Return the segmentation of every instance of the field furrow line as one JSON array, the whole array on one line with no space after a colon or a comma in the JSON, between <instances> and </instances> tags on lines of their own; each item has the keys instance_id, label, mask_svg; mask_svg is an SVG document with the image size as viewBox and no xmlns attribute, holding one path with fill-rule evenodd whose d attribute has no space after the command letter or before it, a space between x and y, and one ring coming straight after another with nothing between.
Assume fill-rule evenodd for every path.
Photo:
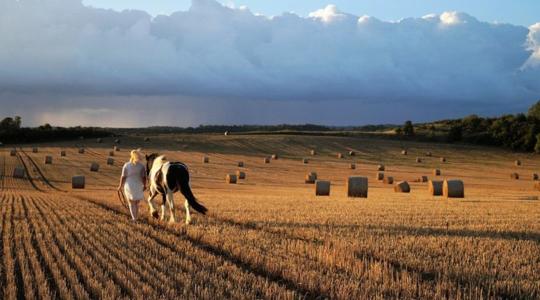
<instances>
[{"instance_id":1,"label":"field furrow line","mask_svg":"<svg viewBox=\"0 0 540 300\"><path fill-rule=\"evenodd\" d=\"M23 154L28 160L33 167L35 171L40 176L41 180L44 184L45 185L54 190L58 191L65 192L65 191L57 187L50 182L44 174L38 165L31 156L29 156L21 147L21 151Z\"/></svg>"}]
</instances>

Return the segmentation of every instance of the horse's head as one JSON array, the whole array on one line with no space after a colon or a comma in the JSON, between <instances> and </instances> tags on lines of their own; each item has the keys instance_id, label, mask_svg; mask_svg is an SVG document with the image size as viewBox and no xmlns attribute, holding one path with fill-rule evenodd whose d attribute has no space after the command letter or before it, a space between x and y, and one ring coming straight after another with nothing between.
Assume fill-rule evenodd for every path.
<instances>
[{"instance_id":1,"label":"horse's head","mask_svg":"<svg viewBox=\"0 0 540 300\"><path fill-rule=\"evenodd\" d=\"M150 171L153 165L156 158L159 157L159 154L155 153L153 153L149 155L144 156L146 157L146 168L147 176L149 176Z\"/></svg>"}]
</instances>

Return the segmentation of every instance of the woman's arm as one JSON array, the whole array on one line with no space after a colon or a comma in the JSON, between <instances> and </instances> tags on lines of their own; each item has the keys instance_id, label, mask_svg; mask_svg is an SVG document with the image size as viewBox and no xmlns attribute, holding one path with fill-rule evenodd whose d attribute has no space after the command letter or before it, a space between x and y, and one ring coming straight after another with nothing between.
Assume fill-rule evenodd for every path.
<instances>
[{"instance_id":1,"label":"woman's arm","mask_svg":"<svg viewBox=\"0 0 540 300\"><path fill-rule=\"evenodd\" d=\"M126 165L124 165L122 169L122 175L121 173L120 183L118 187L118 190L121 190L123 187L126 181Z\"/></svg>"}]
</instances>

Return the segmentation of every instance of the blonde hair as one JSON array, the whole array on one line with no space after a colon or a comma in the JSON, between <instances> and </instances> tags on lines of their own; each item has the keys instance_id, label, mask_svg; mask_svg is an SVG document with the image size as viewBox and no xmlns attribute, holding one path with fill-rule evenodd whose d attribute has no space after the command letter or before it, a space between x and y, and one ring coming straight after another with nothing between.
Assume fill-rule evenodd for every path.
<instances>
[{"instance_id":1,"label":"blonde hair","mask_svg":"<svg viewBox=\"0 0 540 300\"><path fill-rule=\"evenodd\" d=\"M132 150L130 156L130 160L129 160L131 164L136 164L142 160L143 155L140 149L134 149L136 150Z\"/></svg>"}]
</instances>

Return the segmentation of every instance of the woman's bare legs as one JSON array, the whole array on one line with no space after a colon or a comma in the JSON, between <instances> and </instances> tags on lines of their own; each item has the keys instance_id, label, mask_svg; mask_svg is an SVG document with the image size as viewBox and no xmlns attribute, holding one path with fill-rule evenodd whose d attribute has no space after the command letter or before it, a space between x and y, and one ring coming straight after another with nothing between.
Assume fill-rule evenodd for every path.
<instances>
[{"instance_id":1,"label":"woman's bare legs","mask_svg":"<svg viewBox=\"0 0 540 300\"><path fill-rule=\"evenodd\" d=\"M131 200L129 204L129 207L131 215L133 221L136 221L138 217L138 213L139 203L141 201L135 201Z\"/></svg>"}]
</instances>

